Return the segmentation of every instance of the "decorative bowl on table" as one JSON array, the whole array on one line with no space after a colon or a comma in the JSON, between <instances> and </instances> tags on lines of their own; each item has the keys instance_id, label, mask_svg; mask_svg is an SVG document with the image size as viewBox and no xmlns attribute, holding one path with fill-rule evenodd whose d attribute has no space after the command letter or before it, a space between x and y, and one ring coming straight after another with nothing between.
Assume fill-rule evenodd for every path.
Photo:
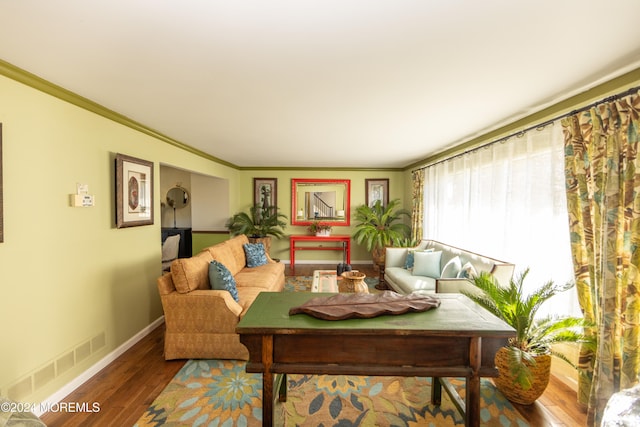
<instances>
[{"instance_id":1,"label":"decorative bowl on table","mask_svg":"<svg viewBox=\"0 0 640 427\"><path fill-rule=\"evenodd\" d=\"M338 283L339 292L352 293L368 293L368 287L364 280L366 276L365 274L358 271L346 271L341 274L342 278Z\"/></svg>"}]
</instances>

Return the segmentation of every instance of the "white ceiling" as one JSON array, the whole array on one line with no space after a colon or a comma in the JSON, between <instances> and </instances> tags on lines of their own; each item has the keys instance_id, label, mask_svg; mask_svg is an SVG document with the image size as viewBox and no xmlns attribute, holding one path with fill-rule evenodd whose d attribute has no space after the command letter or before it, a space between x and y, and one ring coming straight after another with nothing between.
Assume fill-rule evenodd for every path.
<instances>
[{"instance_id":1,"label":"white ceiling","mask_svg":"<svg viewBox=\"0 0 640 427\"><path fill-rule=\"evenodd\" d=\"M357 167L370 168L403 167L640 66L640 0L518 0L227 0L0 0L0 58L199 150L241 167Z\"/></svg>"}]
</instances>

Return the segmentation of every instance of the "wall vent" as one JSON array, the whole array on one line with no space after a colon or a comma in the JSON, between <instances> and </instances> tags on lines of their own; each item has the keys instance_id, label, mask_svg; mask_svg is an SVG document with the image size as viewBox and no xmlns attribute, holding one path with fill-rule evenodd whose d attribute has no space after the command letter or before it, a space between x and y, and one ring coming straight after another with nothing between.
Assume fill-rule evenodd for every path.
<instances>
[{"instance_id":1,"label":"wall vent","mask_svg":"<svg viewBox=\"0 0 640 427\"><path fill-rule=\"evenodd\" d=\"M56 361L56 368L57 376L65 372L74 366L75 364L74 352L72 351L60 357Z\"/></svg>"},{"instance_id":2,"label":"wall vent","mask_svg":"<svg viewBox=\"0 0 640 427\"><path fill-rule=\"evenodd\" d=\"M38 389L53 381L54 379L70 370L79 363L106 347L106 334L104 331L60 355L36 369L26 376L7 386L0 388L0 394L6 395L10 399L15 401L24 402L28 401L28 397Z\"/></svg>"},{"instance_id":3,"label":"wall vent","mask_svg":"<svg viewBox=\"0 0 640 427\"><path fill-rule=\"evenodd\" d=\"M54 379L56 375L55 370L55 365L53 362L41 369L35 372L33 376L34 389L38 389L50 381Z\"/></svg>"},{"instance_id":4,"label":"wall vent","mask_svg":"<svg viewBox=\"0 0 640 427\"><path fill-rule=\"evenodd\" d=\"M25 397L33 393L32 384L32 377L30 376L21 380L10 387L9 388L7 394L9 399L17 401L23 401Z\"/></svg>"}]
</instances>

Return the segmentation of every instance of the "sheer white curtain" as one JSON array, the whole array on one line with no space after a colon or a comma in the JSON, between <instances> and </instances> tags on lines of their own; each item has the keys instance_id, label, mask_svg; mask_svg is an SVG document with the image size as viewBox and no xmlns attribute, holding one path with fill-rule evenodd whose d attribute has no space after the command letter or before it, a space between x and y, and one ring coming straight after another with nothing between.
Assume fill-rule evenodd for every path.
<instances>
[{"instance_id":1,"label":"sheer white curtain","mask_svg":"<svg viewBox=\"0 0 640 427\"><path fill-rule=\"evenodd\" d=\"M534 288L551 279L558 284L573 280L566 203L562 128L557 122L539 130L535 130L428 167L425 171L425 202L424 229L425 238L436 240L516 264L516 274L529 267L530 271L525 281L526 289ZM540 314L557 313L579 315L579 310L575 289L557 297L540 310Z\"/></svg>"}]
</instances>

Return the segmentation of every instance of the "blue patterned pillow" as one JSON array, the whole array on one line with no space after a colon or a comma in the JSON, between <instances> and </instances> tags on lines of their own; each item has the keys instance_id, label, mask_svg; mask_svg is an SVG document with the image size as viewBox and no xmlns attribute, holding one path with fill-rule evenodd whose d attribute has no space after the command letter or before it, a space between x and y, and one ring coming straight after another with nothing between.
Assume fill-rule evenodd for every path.
<instances>
[{"instance_id":1,"label":"blue patterned pillow","mask_svg":"<svg viewBox=\"0 0 640 427\"><path fill-rule=\"evenodd\" d=\"M405 262L404 268L409 270L413 269L414 265L415 255L415 251L413 250L408 250L406 257Z\"/></svg>"},{"instance_id":2,"label":"blue patterned pillow","mask_svg":"<svg viewBox=\"0 0 640 427\"><path fill-rule=\"evenodd\" d=\"M243 245L247 261L247 267L251 268L256 267L267 264L267 259L263 243L247 243Z\"/></svg>"},{"instance_id":3,"label":"blue patterned pillow","mask_svg":"<svg viewBox=\"0 0 640 427\"><path fill-rule=\"evenodd\" d=\"M209 281L212 289L217 290L227 290L229 292L236 302L239 302L238 294L235 279L227 267L215 260L210 263L209 270Z\"/></svg>"}]
</instances>

